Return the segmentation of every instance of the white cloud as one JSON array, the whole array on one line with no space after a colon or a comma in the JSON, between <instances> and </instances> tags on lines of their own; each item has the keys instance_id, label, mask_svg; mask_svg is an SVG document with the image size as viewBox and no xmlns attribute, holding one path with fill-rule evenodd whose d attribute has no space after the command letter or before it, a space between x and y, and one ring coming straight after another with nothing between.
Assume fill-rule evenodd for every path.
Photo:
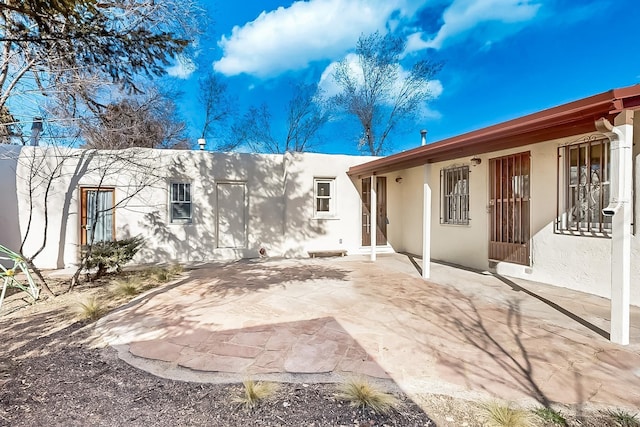
<instances>
[{"instance_id":1,"label":"white cloud","mask_svg":"<svg viewBox=\"0 0 640 427\"><path fill-rule=\"evenodd\" d=\"M305 68L312 61L338 58L354 46L361 33L370 33L377 30L384 31L388 22L396 21L400 18L411 16L428 0L310 0L294 2L289 8L280 7L276 10L268 12L264 11L253 21L241 26L235 26L230 36L223 36L218 43L223 51L223 57L213 64L215 70L229 76L245 73L262 77L274 76L285 71Z\"/></svg>"},{"instance_id":2,"label":"white cloud","mask_svg":"<svg viewBox=\"0 0 640 427\"><path fill-rule=\"evenodd\" d=\"M324 93L325 96L330 97L334 96L340 93L341 89L335 81L333 76L338 62L333 62L326 67L321 76L318 86ZM356 76L361 83L363 78L362 68L358 64L358 56L352 53L346 56L345 59L349 66L352 75ZM438 98L443 92L443 86L440 80L434 79L429 82L428 86L431 96L431 100ZM396 83L396 89L399 90L403 81L402 79L408 77L410 71L407 71L401 67L399 71L400 78Z\"/></svg>"},{"instance_id":3,"label":"white cloud","mask_svg":"<svg viewBox=\"0 0 640 427\"><path fill-rule=\"evenodd\" d=\"M197 67L191 59L181 56L179 56L176 61L176 63L167 69L167 74L173 77L181 79L188 79L193 73Z\"/></svg>"},{"instance_id":4,"label":"white cloud","mask_svg":"<svg viewBox=\"0 0 640 427\"><path fill-rule=\"evenodd\" d=\"M439 49L452 39L464 37L471 30L479 25L490 23L498 24L502 27L506 24L517 24L529 21L535 17L541 5L534 0L455 0L443 15L444 24L433 39L423 40L424 33L416 33L408 37L406 52L412 52L428 48ZM490 36L504 36L505 32L503 27L500 31L489 32ZM494 40L484 40L489 44Z\"/></svg>"}]
</instances>

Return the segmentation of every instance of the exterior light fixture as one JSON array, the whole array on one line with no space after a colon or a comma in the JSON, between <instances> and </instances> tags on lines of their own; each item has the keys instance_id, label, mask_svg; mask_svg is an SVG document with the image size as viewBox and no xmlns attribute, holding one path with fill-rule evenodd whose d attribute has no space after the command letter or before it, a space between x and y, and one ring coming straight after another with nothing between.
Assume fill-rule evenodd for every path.
<instances>
[{"instance_id":1,"label":"exterior light fixture","mask_svg":"<svg viewBox=\"0 0 640 427\"><path fill-rule=\"evenodd\" d=\"M200 150L204 150L205 148L206 142L205 138L200 138L197 140L199 147Z\"/></svg>"},{"instance_id":2,"label":"exterior light fixture","mask_svg":"<svg viewBox=\"0 0 640 427\"><path fill-rule=\"evenodd\" d=\"M472 158L471 157L470 161L473 166L477 166L477 165L481 164L482 160L482 159L476 156Z\"/></svg>"}]
</instances>

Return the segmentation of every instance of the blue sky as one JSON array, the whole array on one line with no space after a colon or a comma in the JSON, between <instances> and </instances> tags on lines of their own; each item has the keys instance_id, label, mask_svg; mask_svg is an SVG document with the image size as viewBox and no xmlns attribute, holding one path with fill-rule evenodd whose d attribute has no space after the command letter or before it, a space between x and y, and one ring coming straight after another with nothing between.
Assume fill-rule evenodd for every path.
<instances>
[{"instance_id":1,"label":"blue sky","mask_svg":"<svg viewBox=\"0 0 640 427\"><path fill-rule=\"evenodd\" d=\"M274 128L283 119L280 113L288 102L290 82L319 83L331 92L329 66L349 54L361 34L392 31L407 40L407 59L426 57L444 62L444 67L433 84L434 99L429 102L414 129L406 129L408 135L395 136L390 152L397 152L420 145L419 129L428 129L428 140L432 142L611 89L640 83L640 39L636 30L640 23L640 8L635 0L409 0L209 1L201 0L213 22L208 37L198 41L196 62L186 67L180 64L170 69L169 80L184 92L178 102L195 140L202 125L202 119L197 101L198 78L213 68L228 85L231 92L239 101L240 111L266 101L274 115ZM324 143L317 151L357 155L354 128L342 125L324 130Z\"/></svg>"}]
</instances>

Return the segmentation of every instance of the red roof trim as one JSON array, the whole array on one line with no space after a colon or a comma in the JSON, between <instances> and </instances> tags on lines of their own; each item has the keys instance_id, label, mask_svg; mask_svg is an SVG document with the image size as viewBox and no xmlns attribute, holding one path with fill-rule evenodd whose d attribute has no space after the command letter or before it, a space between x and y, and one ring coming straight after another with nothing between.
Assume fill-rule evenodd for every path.
<instances>
[{"instance_id":1,"label":"red roof trim","mask_svg":"<svg viewBox=\"0 0 640 427\"><path fill-rule=\"evenodd\" d=\"M449 160L465 156L475 155L547 141L553 139L596 131L594 122L601 117L612 119L614 115L625 109L633 109L640 108L640 84L628 87L616 89L501 123L396 154L351 167L347 173L352 176L366 176L385 173L435 162Z\"/></svg>"}]
</instances>

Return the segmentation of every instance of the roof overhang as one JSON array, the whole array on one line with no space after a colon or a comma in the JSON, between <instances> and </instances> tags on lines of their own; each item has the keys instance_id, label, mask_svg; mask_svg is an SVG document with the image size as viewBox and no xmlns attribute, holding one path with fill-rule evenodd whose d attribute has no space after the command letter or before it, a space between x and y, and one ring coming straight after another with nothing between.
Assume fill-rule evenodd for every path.
<instances>
[{"instance_id":1,"label":"roof overhang","mask_svg":"<svg viewBox=\"0 0 640 427\"><path fill-rule=\"evenodd\" d=\"M596 131L595 121L603 117L611 121L620 112L627 109L640 109L640 84L628 87L612 90L586 98L498 124L392 155L351 167L348 172L349 176L363 177L396 171L426 164L528 145L565 137L587 133Z\"/></svg>"}]
</instances>

